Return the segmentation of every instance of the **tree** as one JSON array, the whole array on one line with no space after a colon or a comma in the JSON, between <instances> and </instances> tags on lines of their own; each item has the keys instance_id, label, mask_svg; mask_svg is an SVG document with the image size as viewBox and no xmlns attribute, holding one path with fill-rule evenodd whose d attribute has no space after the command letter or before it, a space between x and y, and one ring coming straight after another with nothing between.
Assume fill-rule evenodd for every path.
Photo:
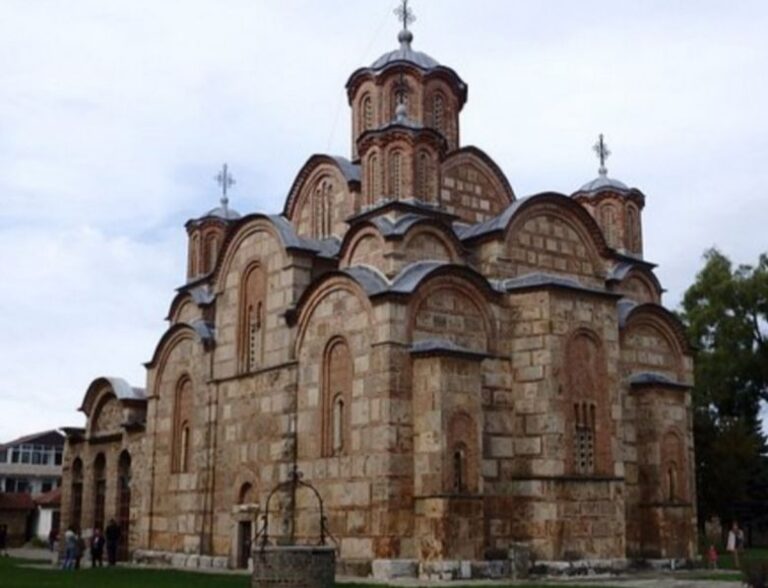
<instances>
[{"instance_id":1,"label":"tree","mask_svg":"<svg viewBox=\"0 0 768 588\"><path fill-rule=\"evenodd\" d=\"M705 252L705 265L684 295L682 316L692 340L698 348L695 367L694 410L694 428L697 474L699 520L701 525L712 515L717 515L725 522L737 515L737 505L768 499L768 464L766 458L766 439L761 427L760 405L768 400L768 255L761 255L757 266L732 266L730 260L716 249Z\"/></svg>"}]
</instances>

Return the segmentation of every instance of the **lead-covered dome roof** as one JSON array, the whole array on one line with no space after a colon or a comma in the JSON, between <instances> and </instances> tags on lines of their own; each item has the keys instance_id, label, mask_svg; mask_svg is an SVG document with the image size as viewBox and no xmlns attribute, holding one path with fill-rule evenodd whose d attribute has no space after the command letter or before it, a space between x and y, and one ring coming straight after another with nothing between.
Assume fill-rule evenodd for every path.
<instances>
[{"instance_id":1,"label":"lead-covered dome roof","mask_svg":"<svg viewBox=\"0 0 768 588\"><path fill-rule=\"evenodd\" d=\"M413 35L409 30L403 30L398 34L398 39L400 46L398 49L385 53L375 61L370 67L374 70L379 70L383 69L388 65L395 62L404 61L411 63L424 70L429 70L440 66L439 62L427 54L423 52L413 50L411 46Z\"/></svg>"}]
</instances>

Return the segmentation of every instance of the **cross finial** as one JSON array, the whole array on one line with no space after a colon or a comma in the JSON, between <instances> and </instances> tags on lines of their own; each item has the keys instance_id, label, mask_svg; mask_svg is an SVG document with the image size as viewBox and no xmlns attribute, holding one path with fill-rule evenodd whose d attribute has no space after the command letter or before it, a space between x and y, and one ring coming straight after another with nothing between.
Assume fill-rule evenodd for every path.
<instances>
[{"instance_id":1,"label":"cross finial","mask_svg":"<svg viewBox=\"0 0 768 588\"><path fill-rule=\"evenodd\" d=\"M408 30L409 25L416 21L416 17L413 12L408 5L410 0L401 0L401 5L396 8L394 12L403 25L403 30Z\"/></svg>"},{"instance_id":2,"label":"cross finial","mask_svg":"<svg viewBox=\"0 0 768 588\"><path fill-rule=\"evenodd\" d=\"M221 186L222 192L221 203L223 208L226 210L229 202L228 195L228 188L235 184L235 180L228 170L228 165L224 162L222 169L215 177L217 183Z\"/></svg>"},{"instance_id":3,"label":"cross finial","mask_svg":"<svg viewBox=\"0 0 768 588\"><path fill-rule=\"evenodd\" d=\"M593 149L599 158L600 162L599 174L602 176L607 176L607 169L605 165L607 159L611 154L611 153L604 141L604 137L602 133L599 136L598 142L593 146Z\"/></svg>"}]
</instances>

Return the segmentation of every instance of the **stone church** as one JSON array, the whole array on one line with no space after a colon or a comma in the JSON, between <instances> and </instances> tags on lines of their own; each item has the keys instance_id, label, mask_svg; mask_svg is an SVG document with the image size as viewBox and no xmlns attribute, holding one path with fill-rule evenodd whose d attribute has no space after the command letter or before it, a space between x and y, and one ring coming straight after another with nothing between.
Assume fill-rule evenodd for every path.
<instances>
[{"instance_id":1,"label":"stone church","mask_svg":"<svg viewBox=\"0 0 768 588\"><path fill-rule=\"evenodd\" d=\"M518 198L501 168L480 148L461 144L460 116L468 97L467 83L453 70L414 48L406 17L397 48L351 74L346 85L352 123L351 157L313 154L298 172L279 214L238 214L227 202L228 171L218 176L224 191L221 206L189 221L187 278L169 304L168 326L148 360L146 389L109 376L93 380L82 401L87 427L67 430L62 521L88 531L114 518L121 524L123 557L152 556L187 567L244 566L265 519L266 495L296 469L323 497L329 542L337 547L340 570L363 575L402 562L424 569L434 562L476 562L504 558L512 546L525 546L537 561L694 557L696 521L691 401L692 353L680 323L660 302L663 289L643 253L642 216L646 195L606 175L603 138L595 148L602 159L598 177L569 195L549 191ZM320 517L311 494L277 495L270 507L270 541L314 542L320 534Z\"/></svg>"}]
</instances>

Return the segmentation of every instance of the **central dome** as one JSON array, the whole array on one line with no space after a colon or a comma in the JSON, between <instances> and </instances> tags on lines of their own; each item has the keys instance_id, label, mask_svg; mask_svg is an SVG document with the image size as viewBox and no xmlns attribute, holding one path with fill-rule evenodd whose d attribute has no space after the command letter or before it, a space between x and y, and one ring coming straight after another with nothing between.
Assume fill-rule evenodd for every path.
<instances>
[{"instance_id":1,"label":"central dome","mask_svg":"<svg viewBox=\"0 0 768 588\"><path fill-rule=\"evenodd\" d=\"M440 65L435 59L425 53L413 50L411 44L413 37L412 33L407 30L402 30L398 36L400 43L400 48L396 50L386 53L380 57L371 65L371 69L380 70L384 68L391 63L402 61L406 61L426 70L434 69Z\"/></svg>"}]
</instances>

